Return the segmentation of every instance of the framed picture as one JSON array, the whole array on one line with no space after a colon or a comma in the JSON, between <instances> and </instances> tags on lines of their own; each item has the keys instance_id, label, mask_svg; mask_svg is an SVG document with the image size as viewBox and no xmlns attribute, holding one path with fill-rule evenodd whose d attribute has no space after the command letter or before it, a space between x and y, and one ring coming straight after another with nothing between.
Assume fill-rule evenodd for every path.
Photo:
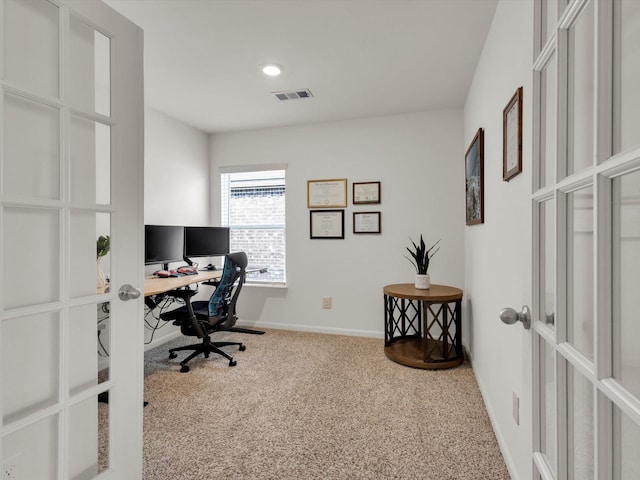
<instances>
[{"instance_id":1,"label":"framed picture","mask_svg":"<svg viewBox=\"0 0 640 480\"><path fill-rule=\"evenodd\" d=\"M324 208L347 207L347 179L326 179L324 180L311 180L307 181L307 208Z\"/></svg>"},{"instance_id":2,"label":"framed picture","mask_svg":"<svg viewBox=\"0 0 640 480\"><path fill-rule=\"evenodd\" d=\"M344 210L310 210L310 239L344 239Z\"/></svg>"},{"instance_id":3,"label":"framed picture","mask_svg":"<svg viewBox=\"0 0 640 480\"><path fill-rule=\"evenodd\" d=\"M475 135L465 155L466 204L466 225L472 225L484 223L484 178L483 169L484 165L483 154L484 146L483 131L481 127Z\"/></svg>"},{"instance_id":4,"label":"framed picture","mask_svg":"<svg viewBox=\"0 0 640 480\"><path fill-rule=\"evenodd\" d=\"M353 234L377 234L381 233L381 212L353 212Z\"/></svg>"},{"instance_id":5,"label":"framed picture","mask_svg":"<svg viewBox=\"0 0 640 480\"><path fill-rule=\"evenodd\" d=\"M375 182L354 182L352 186L353 190L353 204L377 204L381 203L380 194L380 181Z\"/></svg>"},{"instance_id":6,"label":"framed picture","mask_svg":"<svg viewBox=\"0 0 640 480\"><path fill-rule=\"evenodd\" d=\"M519 87L503 111L503 180L508 181L515 176L522 172L522 96L523 88Z\"/></svg>"}]
</instances>

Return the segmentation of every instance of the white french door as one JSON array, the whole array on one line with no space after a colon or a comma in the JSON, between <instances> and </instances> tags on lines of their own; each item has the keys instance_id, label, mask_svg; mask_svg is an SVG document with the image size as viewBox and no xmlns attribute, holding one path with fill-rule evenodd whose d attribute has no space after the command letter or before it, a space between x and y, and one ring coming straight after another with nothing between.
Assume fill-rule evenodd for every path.
<instances>
[{"instance_id":1,"label":"white french door","mask_svg":"<svg viewBox=\"0 0 640 480\"><path fill-rule=\"evenodd\" d=\"M0 0L0 71L1 75L0 126L0 272L0 373L1 453L4 478L51 480L107 478L133 479L142 477L143 335L142 298L122 302L117 293L122 284L142 287L143 135L142 31L98 0ZM105 285L98 282L97 242L100 237L110 238L110 252L98 262L111 281Z\"/></svg>"},{"instance_id":2,"label":"white french door","mask_svg":"<svg viewBox=\"0 0 640 480\"><path fill-rule=\"evenodd\" d=\"M640 266L640 57L640 3L636 0L536 0L534 80L534 173L532 203L533 207L534 283L533 301L534 379L534 428L533 477L537 479L640 479Z\"/></svg>"}]
</instances>

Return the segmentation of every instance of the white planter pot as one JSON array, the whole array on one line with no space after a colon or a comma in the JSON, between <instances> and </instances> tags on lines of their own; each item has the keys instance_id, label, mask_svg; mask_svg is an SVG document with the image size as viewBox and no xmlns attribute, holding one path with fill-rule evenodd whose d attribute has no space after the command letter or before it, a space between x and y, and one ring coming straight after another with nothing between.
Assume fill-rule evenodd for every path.
<instances>
[{"instance_id":1,"label":"white planter pot","mask_svg":"<svg viewBox=\"0 0 640 480\"><path fill-rule=\"evenodd\" d=\"M99 256L97 259L97 288L100 289L105 287L106 283L106 277L101 264L101 259Z\"/></svg>"},{"instance_id":2,"label":"white planter pot","mask_svg":"<svg viewBox=\"0 0 640 480\"><path fill-rule=\"evenodd\" d=\"M415 279L415 288L418 289L429 289L430 287L430 275L428 274L416 274Z\"/></svg>"}]
</instances>

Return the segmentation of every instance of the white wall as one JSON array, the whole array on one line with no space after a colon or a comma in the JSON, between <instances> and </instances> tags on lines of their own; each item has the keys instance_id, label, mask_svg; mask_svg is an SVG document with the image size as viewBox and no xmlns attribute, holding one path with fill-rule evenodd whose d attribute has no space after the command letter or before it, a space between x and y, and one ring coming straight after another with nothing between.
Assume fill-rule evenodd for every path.
<instances>
[{"instance_id":1,"label":"white wall","mask_svg":"<svg viewBox=\"0 0 640 480\"><path fill-rule=\"evenodd\" d=\"M209 167L208 134L184 124L151 108L145 108L145 224L207 225L209 218Z\"/></svg>"},{"instance_id":2,"label":"white wall","mask_svg":"<svg viewBox=\"0 0 640 480\"><path fill-rule=\"evenodd\" d=\"M533 2L503 0L499 4L464 107L464 141L467 146L480 126L484 129L485 224L465 228L465 299L462 310L465 317L464 343L470 348L474 369L507 464L514 479L531 479L531 453L532 436L531 413L531 333L518 325L504 325L497 316L503 307L521 308L525 304L531 306L531 208L530 204L532 157L532 102ZM523 173L508 182L502 181L502 117L503 109L519 86L523 86ZM520 426L512 419L512 395L514 391L520 398Z\"/></svg>"},{"instance_id":3,"label":"white wall","mask_svg":"<svg viewBox=\"0 0 640 480\"><path fill-rule=\"evenodd\" d=\"M243 132L216 134L211 136L212 180L212 219L219 222L219 167L281 163L287 163L287 289L247 287L238 304L241 323L292 329L383 337L383 286L390 283L413 282L415 270L403 256L410 237L417 240L422 233L429 244L442 239L440 250L433 259L429 272L433 283L463 286L464 176L462 113L459 109ZM307 179L348 178L348 206L345 213L345 240L309 240L309 213L306 196ZM354 181L381 181L381 204L355 208L352 204L351 186ZM353 235L351 214L355 211L381 211L382 235ZM322 296L333 297L333 309L322 310Z\"/></svg>"},{"instance_id":4,"label":"white wall","mask_svg":"<svg viewBox=\"0 0 640 480\"><path fill-rule=\"evenodd\" d=\"M182 123L151 108L145 108L145 173L144 214L145 224L186 225L208 225L210 216L209 183L209 157L208 134ZM163 327L154 334L153 339L148 348L162 343L179 332L178 328L164 322L159 322ZM145 329L145 342L150 342L151 330ZM146 267L147 274L157 270L159 265ZM148 316L150 324L157 322ZM198 295L203 295L208 292L202 292Z\"/></svg>"}]
</instances>

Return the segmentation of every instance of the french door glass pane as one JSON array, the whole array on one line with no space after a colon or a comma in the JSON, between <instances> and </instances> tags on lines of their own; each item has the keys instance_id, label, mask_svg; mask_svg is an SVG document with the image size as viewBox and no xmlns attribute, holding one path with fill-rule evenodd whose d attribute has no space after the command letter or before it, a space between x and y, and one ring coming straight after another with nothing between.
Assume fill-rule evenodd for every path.
<instances>
[{"instance_id":1,"label":"french door glass pane","mask_svg":"<svg viewBox=\"0 0 640 480\"><path fill-rule=\"evenodd\" d=\"M59 432L58 426L59 420L57 415L53 415L21 429L4 437L2 441L3 459L15 466L14 471L19 473L19 479L57 480L58 460L57 447Z\"/></svg>"},{"instance_id":2,"label":"french door glass pane","mask_svg":"<svg viewBox=\"0 0 640 480\"><path fill-rule=\"evenodd\" d=\"M98 381L100 383L107 382L110 378L110 363L111 341L111 304L107 302L97 304L97 329Z\"/></svg>"},{"instance_id":3,"label":"french door glass pane","mask_svg":"<svg viewBox=\"0 0 640 480\"><path fill-rule=\"evenodd\" d=\"M540 342L540 409L541 452L545 454L547 460L553 471L556 470L556 401L555 376L554 349L541 337Z\"/></svg>"},{"instance_id":4,"label":"french door glass pane","mask_svg":"<svg viewBox=\"0 0 640 480\"><path fill-rule=\"evenodd\" d=\"M70 217L70 268L71 274L70 279L70 293L73 298L90 295L104 294L108 285L107 281L110 270L110 254L97 258L98 242L102 246L103 239L99 237L110 237L110 215L106 213L96 213L84 211L72 211Z\"/></svg>"},{"instance_id":5,"label":"french door glass pane","mask_svg":"<svg viewBox=\"0 0 640 480\"><path fill-rule=\"evenodd\" d=\"M55 404L58 400L58 375L60 344L59 328L60 324L59 313L45 313L37 315L2 320L1 367L2 413L3 424L6 425Z\"/></svg>"},{"instance_id":6,"label":"french door glass pane","mask_svg":"<svg viewBox=\"0 0 640 480\"><path fill-rule=\"evenodd\" d=\"M540 204L540 236L541 273L540 278L542 283L540 287L542 304L539 307L543 321L555 318L556 255L555 228L555 200L548 200ZM554 326L555 322L547 322L550 326Z\"/></svg>"},{"instance_id":7,"label":"french door glass pane","mask_svg":"<svg viewBox=\"0 0 640 480\"><path fill-rule=\"evenodd\" d=\"M111 87L110 82L111 73L110 68L110 39L101 33L95 30L72 15L70 22L70 71L68 89L71 106L85 112L93 112L109 117L111 100L110 91Z\"/></svg>"},{"instance_id":8,"label":"french door glass pane","mask_svg":"<svg viewBox=\"0 0 640 480\"><path fill-rule=\"evenodd\" d=\"M91 480L108 467L108 429L109 425L108 418L108 403L99 402L97 397L91 397L69 408L69 478L73 480Z\"/></svg>"},{"instance_id":9,"label":"french door glass pane","mask_svg":"<svg viewBox=\"0 0 640 480\"><path fill-rule=\"evenodd\" d=\"M593 340L594 330L593 307L593 256L594 234L593 187L589 187L567 194L567 225L568 229L567 238L569 242L568 251L568 278L569 284L567 289L569 296L567 318L567 334L568 340L572 345L589 359L593 359Z\"/></svg>"},{"instance_id":10,"label":"french door glass pane","mask_svg":"<svg viewBox=\"0 0 640 480\"><path fill-rule=\"evenodd\" d=\"M69 313L68 346L69 387L71 396L78 394L100 382L108 381L109 375L109 333L110 327L109 302L97 304L89 304L71 308ZM93 362L88 360L94 358Z\"/></svg>"},{"instance_id":11,"label":"french door glass pane","mask_svg":"<svg viewBox=\"0 0 640 480\"><path fill-rule=\"evenodd\" d=\"M58 7L45 0L4 0L4 20L3 24L4 42L4 78L25 91L47 97L59 98L59 69L58 44L59 14ZM9 48L18 44L20 48Z\"/></svg>"},{"instance_id":12,"label":"french door glass pane","mask_svg":"<svg viewBox=\"0 0 640 480\"><path fill-rule=\"evenodd\" d=\"M111 130L109 126L79 117L71 116L70 149L71 165L70 169L71 195L71 200L101 204L110 204L110 184Z\"/></svg>"},{"instance_id":13,"label":"french door glass pane","mask_svg":"<svg viewBox=\"0 0 640 480\"><path fill-rule=\"evenodd\" d=\"M640 298L638 287L640 283L640 170L614 179L614 195L613 204L617 206L618 211L613 214L615 220L613 244L615 253L618 258L614 258L614 284L618 291L614 291L614 377L632 393L640 399L640 349L637 344L640 337L640 322L638 322L638 313L640 309Z\"/></svg>"},{"instance_id":14,"label":"french door glass pane","mask_svg":"<svg viewBox=\"0 0 640 480\"><path fill-rule=\"evenodd\" d=\"M640 455L638 455L640 443L640 426L631 419L623 412L619 408L614 406L614 411L613 415L614 423L614 439L613 458L614 480L623 480L640 478Z\"/></svg>"},{"instance_id":15,"label":"french door glass pane","mask_svg":"<svg viewBox=\"0 0 640 480\"><path fill-rule=\"evenodd\" d=\"M5 309L22 307L59 301L60 283L60 243L59 212L53 209L49 210L44 209L13 207L4 207L4 227L2 231L2 252L4 261L3 278L3 300ZM37 288L34 288L34 275L37 271ZM16 255L15 252L23 252L23 255Z\"/></svg>"},{"instance_id":16,"label":"french door glass pane","mask_svg":"<svg viewBox=\"0 0 640 480\"><path fill-rule=\"evenodd\" d=\"M98 472L100 473L108 469L110 462L110 444L109 440L110 434L110 423L111 419L109 403L98 400ZM105 392L108 398L109 392Z\"/></svg>"},{"instance_id":17,"label":"french door glass pane","mask_svg":"<svg viewBox=\"0 0 640 480\"><path fill-rule=\"evenodd\" d=\"M594 478L594 423L593 388L592 383L569 364L567 365L568 399L567 411L568 419L568 478L572 480L588 480Z\"/></svg>"},{"instance_id":18,"label":"french door glass pane","mask_svg":"<svg viewBox=\"0 0 640 480\"><path fill-rule=\"evenodd\" d=\"M60 199L60 113L58 109L31 101L17 96L6 94L5 99L4 122L4 158L2 176L4 194L25 198Z\"/></svg>"},{"instance_id":19,"label":"french door glass pane","mask_svg":"<svg viewBox=\"0 0 640 480\"><path fill-rule=\"evenodd\" d=\"M614 39L614 122L616 126L614 148L614 154L640 144L640 88L640 47L640 3L636 0L619 0L614 3L615 26Z\"/></svg>"},{"instance_id":20,"label":"french door glass pane","mask_svg":"<svg viewBox=\"0 0 640 480\"><path fill-rule=\"evenodd\" d=\"M575 26L569 30L569 110L568 174L579 172L593 164L593 130L594 108L594 2L590 2L585 8Z\"/></svg>"},{"instance_id":21,"label":"french door glass pane","mask_svg":"<svg viewBox=\"0 0 640 480\"><path fill-rule=\"evenodd\" d=\"M541 156L540 167L540 177L541 187L553 184L555 182L556 168L556 136L557 112L556 55L554 54L549 60L541 73L541 100L542 98L540 119L541 145L540 152Z\"/></svg>"}]
</instances>

